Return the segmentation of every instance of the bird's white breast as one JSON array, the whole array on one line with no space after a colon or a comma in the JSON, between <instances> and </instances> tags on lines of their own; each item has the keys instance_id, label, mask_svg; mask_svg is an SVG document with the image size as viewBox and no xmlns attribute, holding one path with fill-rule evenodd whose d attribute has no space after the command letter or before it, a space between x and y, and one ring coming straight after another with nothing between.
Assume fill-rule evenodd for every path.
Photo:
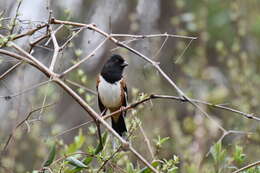
<instances>
[{"instance_id":1,"label":"bird's white breast","mask_svg":"<svg viewBox=\"0 0 260 173\"><path fill-rule=\"evenodd\" d=\"M120 105L121 107L121 92L120 81L116 82L113 84L110 83L106 81L105 80L101 75L100 77L100 81L98 87L99 96L101 100L101 101L105 107L112 108L118 107Z\"/></svg>"}]
</instances>

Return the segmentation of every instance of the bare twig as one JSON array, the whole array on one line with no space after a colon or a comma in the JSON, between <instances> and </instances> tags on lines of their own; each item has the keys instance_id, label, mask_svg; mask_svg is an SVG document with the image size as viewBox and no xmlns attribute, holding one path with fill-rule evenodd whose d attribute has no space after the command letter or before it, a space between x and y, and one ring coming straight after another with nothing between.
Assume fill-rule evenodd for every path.
<instances>
[{"instance_id":1,"label":"bare twig","mask_svg":"<svg viewBox=\"0 0 260 173\"><path fill-rule=\"evenodd\" d=\"M54 36L59 30L63 28L64 25L60 25L58 28L53 31ZM43 45L46 46L50 43L51 39L52 38L48 39L46 43ZM48 24L48 26L49 26L49 25Z\"/></svg>"},{"instance_id":2,"label":"bare twig","mask_svg":"<svg viewBox=\"0 0 260 173\"><path fill-rule=\"evenodd\" d=\"M151 59L154 59L152 60L156 59L157 55L158 56L162 49L165 45L169 37L167 36L166 36L160 48L159 48Z\"/></svg>"},{"instance_id":3,"label":"bare twig","mask_svg":"<svg viewBox=\"0 0 260 173\"><path fill-rule=\"evenodd\" d=\"M152 147L150 141L145 133L145 132L141 124L142 123L139 123L139 127L142 134L144 138L144 140L147 145L147 147L151 155L152 159L153 161L154 159L154 155Z\"/></svg>"},{"instance_id":4,"label":"bare twig","mask_svg":"<svg viewBox=\"0 0 260 173\"><path fill-rule=\"evenodd\" d=\"M37 27L26 32L21 34L19 34L15 36L14 36L13 40L14 40L27 36L31 36L32 35L37 31L47 26L49 24L43 24L41 25L37 25Z\"/></svg>"},{"instance_id":5,"label":"bare twig","mask_svg":"<svg viewBox=\"0 0 260 173\"><path fill-rule=\"evenodd\" d=\"M148 38L161 37L170 37L177 38L190 39L194 40L198 38L197 37L193 37L178 35L163 33L165 34L160 34L144 35L139 35L123 34L111 34L112 37L128 37L142 39Z\"/></svg>"},{"instance_id":6,"label":"bare twig","mask_svg":"<svg viewBox=\"0 0 260 173\"><path fill-rule=\"evenodd\" d=\"M37 108L29 112L25 118L19 123L18 123L14 129L13 129L6 142L3 150L4 151L7 149L8 145L10 142L16 130L28 120L33 113L38 111L42 109L42 107L38 107L40 108ZM57 103L53 103L49 104L43 107L45 108L50 107L56 104Z\"/></svg>"},{"instance_id":7,"label":"bare twig","mask_svg":"<svg viewBox=\"0 0 260 173\"><path fill-rule=\"evenodd\" d=\"M153 94L141 100L128 105L128 106L121 109L112 113L106 115L102 118L106 119L114 115L126 110L134 108L140 104L141 104L148 101L152 99L167 99L174 100L182 102L188 102L187 100L182 97L177 96L161 95L160 95ZM207 102L200 100L195 99L191 99L191 101L197 103L202 104L215 108L221 109L235 113L239 114L249 119L254 119L252 120L260 121L260 118L252 115L252 114L245 113L234 109L232 108L226 107L221 105L217 105ZM226 133L228 132L227 130Z\"/></svg>"},{"instance_id":8,"label":"bare twig","mask_svg":"<svg viewBox=\"0 0 260 173\"><path fill-rule=\"evenodd\" d=\"M116 151L112 153L110 157L104 161L100 168L98 169L97 173L99 173L104 167L107 163L108 162L115 156L115 154L119 152L121 148L120 146Z\"/></svg>"},{"instance_id":9,"label":"bare twig","mask_svg":"<svg viewBox=\"0 0 260 173\"><path fill-rule=\"evenodd\" d=\"M89 88L87 88L84 86L70 80L66 79L65 80L65 81L74 86L77 86L75 87L81 88L90 93L94 95L97 95L97 92Z\"/></svg>"},{"instance_id":10,"label":"bare twig","mask_svg":"<svg viewBox=\"0 0 260 173\"><path fill-rule=\"evenodd\" d=\"M16 9L15 16L11 24L11 27L10 34L12 34L16 25L16 21L18 16L19 16L19 9L21 5L22 1L23 0L19 1L18 5Z\"/></svg>"},{"instance_id":11,"label":"bare twig","mask_svg":"<svg viewBox=\"0 0 260 173\"><path fill-rule=\"evenodd\" d=\"M0 80L1 80L14 70L18 67L24 62L22 61L20 61L18 62L10 68L0 76Z\"/></svg>"},{"instance_id":12,"label":"bare twig","mask_svg":"<svg viewBox=\"0 0 260 173\"><path fill-rule=\"evenodd\" d=\"M76 129L77 129L90 123L94 122L95 121L91 120L89 121L88 121L84 123L80 124L69 129L65 130L60 133L57 134L53 136L53 138L57 138L59 136L64 135L64 134Z\"/></svg>"},{"instance_id":13,"label":"bare twig","mask_svg":"<svg viewBox=\"0 0 260 173\"><path fill-rule=\"evenodd\" d=\"M74 33L74 31L71 37L60 47L60 50L63 50L71 41L73 39L84 29L82 26L79 30Z\"/></svg>"},{"instance_id":14,"label":"bare twig","mask_svg":"<svg viewBox=\"0 0 260 173\"><path fill-rule=\"evenodd\" d=\"M54 47L54 51L50 67L49 66L50 71L54 71L54 67L57 60L58 54L60 50L60 48L57 41L55 34L52 29L51 26L49 28L50 32Z\"/></svg>"},{"instance_id":15,"label":"bare twig","mask_svg":"<svg viewBox=\"0 0 260 173\"><path fill-rule=\"evenodd\" d=\"M84 62L91 57L94 56L94 55L98 49L102 47L107 40L108 39L104 39L89 55L82 59L78 62L72 66L68 69L64 71L64 72L60 74L60 77L62 77L73 70L77 68Z\"/></svg>"},{"instance_id":16,"label":"bare twig","mask_svg":"<svg viewBox=\"0 0 260 173\"><path fill-rule=\"evenodd\" d=\"M34 41L29 43L30 45L29 53L31 54L32 50L36 44L37 44L46 38L47 38L51 35L49 34L45 35L44 35L40 37Z\"/></svg>"},{"instance_id":17,"label":"bare twig","mask_svg":"<svg viewBox=\"0 0 260 173\"><path fill-rule=\"evenodd\" d=\"M57 74L51 71L49 71L49 69L42 63L27 52L18 46L18 45L11 41L9 41L10 46L17 50L19 52L26 57L20 56L18 55L2 49L0 49L0 53L2 53L10 56L15 55L12 57L17 58L21 60L24 60L28 62L31 62L29 63L34 65L34 67L35 67L45 74L48 77L57 77ZM4 38L3 37L0 33L0 38Z\"/></svg>"},{"instance_id":18,"label":"bare twig","mask_svg":"<svg viewBox=\"0 0 260 173\"><path fill-rule=\"evenodd\" d=\"M8 100L14 97L24 94L24 93L32 91L32 90L44 85L50 82L51 81L45 81L40 83L39 83L22 91L18 92L14 94L4 96L0 96L0 100L2 98L4 98Z\"/></svg>"},{"instance_id":19,"label":"bare twig","mask_svg":"<svg viewBox=\"0 0 260 173\"><path fill-rule=\"evenodd\" d=\"M236 134L245 135L252 134L252 132L237 131L235 130L229 130L224 133L222 135L219 139L218 142L220 142L228 135L232 134Z\"/></svg>"},{"instance_id":20,"label":"bare twig","mask_svg":"<svg viewBox=\"0 0 260 173\"><path fill-rule=\"evenodd\" d=\"M188 44L184 49L180 55L178 56L175 62L175 63L179 63L178 62L182 57L191 44L193 40L191 39Z\"/></svg>"},{"instance_id":21,"label":"bare twig","mask_svg":"<svg viewBox=\"0 0 260 173\"><path fill-rule=\"evenodd\" d=\"M42 115L44 110L44 106L46 102L47 98L47 91L50 85L51 80L50 78L47 86L45 89L44 97L42 103L42 108L39 113L39 115L37 119L37 120L41 120Z\"/></svg>"},{"instance_id":22,"label":"bare twig","mask_svg":"<svg viewBox=\"0 0 260 173\"><path fill-rule=\"evenodd\" d=\"M28 63L36 67L36 65L30 60L20 55L13 52L8 51L6 50L0 49L0 54L3 54L14 58ZM1 38L1 34L0 36Z\"/></svg>"},{"instance_id":23,"label":"bare twig","mask_svg":"<svg viewBox=\"0 0 260 173\"><path fill-rule=\"evenodd\" d=\"M237 170L231 173L238 173L246 170L253 167L260 165L260 161L256 161L256 162L250 164Z\"/></svg>"}]
</instances>

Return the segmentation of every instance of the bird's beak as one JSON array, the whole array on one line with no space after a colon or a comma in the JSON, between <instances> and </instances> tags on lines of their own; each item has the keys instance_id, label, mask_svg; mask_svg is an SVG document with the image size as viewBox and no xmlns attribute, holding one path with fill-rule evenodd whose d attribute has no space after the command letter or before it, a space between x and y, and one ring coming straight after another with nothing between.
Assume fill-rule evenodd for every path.
<instances>
[{"instance_id":1,"label":"bird's beak","mask_svg":"<svg viewBox=\"0 0 260 173\"><path fill-rule=\"evenodd\" d=\"M129 65L127 64L129 63L125 62L120 66L125 67Z\"/></svg>"}]
</instances>

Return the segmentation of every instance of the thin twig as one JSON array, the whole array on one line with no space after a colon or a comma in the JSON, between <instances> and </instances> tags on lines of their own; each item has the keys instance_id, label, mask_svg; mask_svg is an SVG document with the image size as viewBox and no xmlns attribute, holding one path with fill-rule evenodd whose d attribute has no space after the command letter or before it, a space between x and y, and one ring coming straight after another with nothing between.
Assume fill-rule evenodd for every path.
<instances>
[{"instance_id":1,"label":"thin twig","mask_svg":"<svg viewBox=\"0 0 260 173\"><path fill-rule=\"evenodd\" d=\"M18 16L19 16L19 11L22 1L22 0L18 3L18 7L17 5L15 16L12 22L10 33L10 36L12 34L16 25L16 21Z\"/></svg>"},{"instance_id":2,"label":"thin twig","mask_svg":"<svg viewBox=\"0 0 260 173\"><path fill-rule=\"evenodd\" d=\"M77 87L80 88L81 88L90 93L94 95L97 95L97 92L84 86L72 81L68 79L65 79L65 81L72 85Z\"/></svg>"},{"instance_id":3,"label":"thin twig","mask_svg":"<svg viewBox=\"0 0 260 173\"><path fill-rule=\"evenodd\" d=\"M178 62L182 57L191 44L193 40L191 39L188 44L184 49L180 55L178 56L175 62L175 63L179 63Z\"/></svg>"},{"instance_id":4,"label":"thin twig","mask_svg":"<svg viewBox=\"0 0 260 173\"><path fill-rule=\"evenodd\" d=\"M71 41L73 39L85 28L81 27L79 30L74 33L74 31L71 37L67 40L66 41L60 48L60 50L63 50Z\"/></svg>"},{"instance_id":5,"label":"thin twig","mask_svg":"<svg viewBox=\"0 0 260 173\"><path fill-rule=\"evenodd\" d=\"M1 80L14 70L18 67L24 62L22 61L20 61L18 62L10 68L0 76L0 80Z\"/></svg>"},{"instance_id":6,"label":"thin twig","mask_svg":"<svg viewBox=\"0 0 260 173\"><path fill-rule=\"evenodd\" d=\"M107 40L107 38L105 39L92 51L89 55L82 59L78 62L72 66L68 69L66 70L62 73L61 73L59 77L62 77L73 70L77 68L84 62L91 57L94 56L94 55L98 49L102 47Z\"/></svg>"},{"instance_id":7,"label":"thin twig","mask_svg":"<svg viewBox=\"0 0 260 173\"><path fill-rule=\"evenodd\" d=\"M46 38L47 38L51 35L49 34L45 35L44 35L40 37L34 41L29 43L30 45L29 53L31 54L32 50L36 44L37 44Z\"/></svg>"},{"instance_id":8,"label":"thin twig","mask_svg":"<svg viewBox=\"0 0 260 173\"><path fill-rule=\"evenodd\" d=\"M48 77L53 76L51 77L55 77L59 76L55 73L51 71L49 71L49 70L45 65L30 54L24 50L12 41L9 41L10 46L17 50L19 52L23 55L25 56L25 57L17 55L13 53L11 53L8 51L6 51L2 49L0 49L0 53L2 53L10 56L12 55L16 55L12 57L17 58L21 58L21 60L26 60L24 61L31 62L29 63L34 65L34 67L35 67L45 74ZM0 38L4 38L3 37L0 33Z\"/></svg>"},{"instance_id":9,"label":"thin twig","mask_svg":"<svg viewBox=\"0 0 260 173\"><path fill-rule=\"evenodd\" d=\"M43 24L41 25L37 25L37 27L26 32L21 34L16 35L13 39L14 40L19 39L26 36L31 36L32 35L37 31L47 26L49 24Z\"/></svg>"},{"instance_id":10,"label":"thin twig","mask_svg":"<svg viewBox=\"0 0 260 173\"><path fill-rule=\"evenodd\" d=\"M187 36L178 35L163 33L165 34L158 34L144 35L140 35L124 34L109 34L113 37L126 37L137 38L142 39L147 38L162 37L168 37L179 38L190 39L194 40L198 38L197 37L193 37Z\"/></svg>"},{"instance_id":11,"label":"thin twig","mask_svg":"<svg viewBox=\"0 0 260 173\"><path fill-rule=\"evenodd\" d=\"M32 90L44 85L50 82L51 81L46 81L42 82L32 86L33 87L30 87L22 91L9 95L4 96L0 96L0 100L2 98L6 98L4 99L8 100L14 97L24 94L24 93L32 91Z\"/></svg>"},{"instance_id":12,"label":"thin twig","mask_svg":"<svg viewBox=\"0 0 260 173\"><path fill-rule=\"evenodd\" d=\"M158 56L162 49L165 45L169 37L167 36L166 36L160 48L159 48L151 59L156 59L157 55Z\"/></svg>"},{"instance_id":13,"label":"thin twig","mask_svg":"<svg viewBox=\"0 0 260 173\"><path fill-rule=\"evenodd\" d=\"M107 163L108 162L115 156L115 154L119 152L121 148L121 145L116 151L112 153L110 157L104 161L100 168L98 169L97 173L99 173Z\"/></svg>"},{"instance_id":14,"label":"thin twig","mask_svg":"<svg viewBox=\"0 0 260 173\"><path fill-rule=\"evenodd\" d=\"M60 25L60 26L52 32L55 34L59 31L59 30L63 28L64 25ZM52 38L48 39L46 43L45 42L44 46L48 46L49 42L50 44L51 39ZM48 24L48 26L49 26L49 25Z\"/></svg>"},{"instance_id":15,"label":"thin twig","mask_svg":"<svg viewBox=\"0 0 260 173\"><path fill-rule=\"evenodd\" d=\"M60 133L57 134L52 137L55 138L56 138L60 136L65 134L66 133L71 132L69 131L75 130L90 123L94 122L95 121L91 120L89 121L88 121L73 127L69 129L65 130Z\"/></svg>"},{"instance_id":16,"label":"thin twig","mask_svg":"<svg viewBox=\"0 0 260 173\"><path fill-rule=\"evenodd\" d=\"M25 118L19 123L18 123L14 129L13 129L6 142L4 147L3 151L6 151L7 148L9 143L10 143L11 140L14 135L15 131L28 120L33 113L39 111L41 108L42 110L42 107L38 107L40 108L37 108L29 112ZM57 103L50 103L52 104L45 105L44 109L45 108L50 107L56 104Z\"/></svg>"},{"instance_id":17,"label":"thin twig","mask_svg":"<svg viewBox=\"0 0 260 173\"><path fill-rule=\"evenodd\" d=\"M50 85L51 79L50 79L46 88L45 89L44 97L43 100L42 104L42 108L39 113L39 115L37 119L37 120L41 120L41 119L44 109L43 109L47 99L47 92Z\"/></svg>"},{"instance_id":18,"label":"thin twig","mask_svg":"<svg viewBox=\"0 0 260 173\"><path fill-rule=\"evenodd\" d=\"M139 127L142 134L144 138L144 140L147 145L147 147L151 155L152 159L153 161L154 159L154 155L152 147L150 141L145 133L145 132L141 124L142 123L139 123Z\"/></svg>"},{"instance_id":19,"label":"thin twig","mask_svg":"<svg viewBox=\"0 0 260 173\"><path fill-rule=\"evenodd\" d=\"M238 173L253 167L260 165L260 161L256 161L256 162L250 164L237 170L231 173Z\"/></svg>"}]
</instances>

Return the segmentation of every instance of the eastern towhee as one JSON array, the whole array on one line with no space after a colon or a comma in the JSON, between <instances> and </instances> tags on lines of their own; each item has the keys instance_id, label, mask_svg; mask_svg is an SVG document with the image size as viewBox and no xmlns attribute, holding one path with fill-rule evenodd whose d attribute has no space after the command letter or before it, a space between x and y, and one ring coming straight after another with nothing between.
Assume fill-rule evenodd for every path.
<instances>
[{"instance_id":1,"label":"eastern towhee","mask_svg":"<svg viewBox=\"0 0 260 173\"><path fill-rule=\"evenodd\" d=\"M98 77L97 82L98 101L99 108L103 116L107 112L107 108L111 113L118 110L123 106L127 106L127 100L128 98L127 93L127 89L125 81L122 75L123 73L124 68L128 65L126 61L119 55L112 55L104 65L100 74ZM127 111L123 111L123 112L116 114L111 117L112 123L112 127L119 135L124 137L124 133L127 132L126 123L125 125L124 117Z\"/></svg>"}]
</instances>

